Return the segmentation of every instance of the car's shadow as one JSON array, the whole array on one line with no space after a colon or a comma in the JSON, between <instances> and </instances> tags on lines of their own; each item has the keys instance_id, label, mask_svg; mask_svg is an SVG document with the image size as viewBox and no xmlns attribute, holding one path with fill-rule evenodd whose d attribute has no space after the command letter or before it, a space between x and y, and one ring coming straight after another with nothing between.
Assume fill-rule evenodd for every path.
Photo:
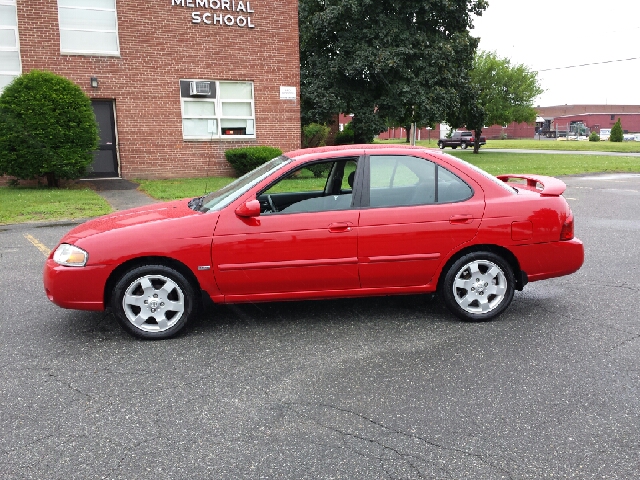
<instances>
[{"instance_id":1,"label":"car's shadow","mask_svg":"<svg viewBox=\"0 0 640 480\"><path fill-rule=\"evenodd\" d=\"M347 322L373 322L391 319L422 319L429 318L441 320L454 320L442 303L438 301L434 295L404 295L393 296L320 300L217 305L206 300L200 313L185 329L186 336L194 332L211 331L224 327L249 326L258 326L276 323L297 325L312 324L331 324Z\"/></svg>"},{"instance_id":2,"label":"car's shadow","mask_svg":"<svg viewBox=\"0 0 640 480\"><path fill-rule=\"evenodd\" d=\"M373 324L392 321L422 322L429 324L462 324L454 315L449 312L436 295L399 295L390 296L303 301L252 303L221 305L205 300L198 313L185 327L178 338L214 335L217 331L269 325L291 326L338 325L348 323ZM110 311L100 312L66 311L63 322L58 325L61 331L71 332L80 337L94 341L108 341L137 340L122 329ZM513 303L506 312L494 321L506 322L522 319L524 314L537 311L548 313L543 298L522 297L517 293Z\"/></svg>"}]
</instances>

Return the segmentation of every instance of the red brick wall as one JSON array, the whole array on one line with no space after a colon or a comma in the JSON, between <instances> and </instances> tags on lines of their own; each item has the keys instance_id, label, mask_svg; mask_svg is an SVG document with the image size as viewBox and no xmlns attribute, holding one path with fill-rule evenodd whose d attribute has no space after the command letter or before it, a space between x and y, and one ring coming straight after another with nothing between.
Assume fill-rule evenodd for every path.
<instances>
[{"instance_id":1,"label":"red brick wall","mask_svg":"<svg viewBox=\"0 0 640 480\"><path fill-rule=\"evenodd\" d=\"M60 55L57 2L50 0L17 0L21 56L24 74L33 69L45 69L64 76L75 82L92 98L115 99L121 174L123 178L148 178L223 175L233 172L223 156L226 149L246 145L272 145L287 151L300 148L299 70L297 0L251 0L253 29L191 23L191 12L207 9L172 6L171 0L144 2L117 1L120 57ZM256 124L256 139L241 140L183 141L179 81L190 78L253 81ZM280 100L280 86L294 86L297 90L298 100ZM91 89L89 83L92 76L99 77L99 88Z\"/></svg>"},{"instance_id":2,"label":"red brick wall","mask_svg":"<svg viewBox=\"0 0 640 480\"><path fill-rule=\"evenodd\" d=\"M505 134L507 139L533 139L535 135L535 124L519 123L512 122L505 127L498 125L491 126L483 130L482 135L489 139L501 139L503 133Z\"/></svg>"}]
</instances>

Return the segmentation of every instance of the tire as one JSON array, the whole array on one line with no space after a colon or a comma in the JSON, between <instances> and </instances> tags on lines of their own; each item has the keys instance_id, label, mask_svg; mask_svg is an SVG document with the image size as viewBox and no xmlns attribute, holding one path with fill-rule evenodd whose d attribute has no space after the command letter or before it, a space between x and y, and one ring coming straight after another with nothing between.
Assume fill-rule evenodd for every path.
<instances>
[{"instance_id":1,"label":"tire","mask_svg":"<svg viewBox=\"0 0 640 480\"><path fill-rule=\"evenodd\" d=\"M438 142L438 147L443 150L444 150L445 146L443 142L441 141Z\"/></svg>"},{"instance_id":2,"label":"tire","mask_svg":"<svg viewBox=\"0 0 640 480\"><path fill-rule=\"evenodd\" d=\"M468 145L469 144L463 143L461 145L461 149L467 149Z\"/></svg>"},{"instance_id":3,"label":"tire","mask_svg":"<svg viewBox=\"0 0 640 480\"><path fill-rule=\"evenodd\" d=\"M440 291L441 296L448 309L459 318L464 321L487 321L500 315L510 304L514 295L515 278L511 267L502 257L490 252L473 252L462 257L452 264L445 274Z\"/></svg>"},{"instance_id":4,"label":"tire","mask_svg":"<svg viewBox=\"0 0 640 480\"><path fill-rule=\"evenodd\" d=\"M179 272L169 267L162 265L147 265L134 268L122 276L115 285L111 299L111 308L118 321L128 332L137 337L145 339L165 339L175 336L185 325L195 312L196 308L196 295L192 284Z\"/></svg>"}]
</instances>

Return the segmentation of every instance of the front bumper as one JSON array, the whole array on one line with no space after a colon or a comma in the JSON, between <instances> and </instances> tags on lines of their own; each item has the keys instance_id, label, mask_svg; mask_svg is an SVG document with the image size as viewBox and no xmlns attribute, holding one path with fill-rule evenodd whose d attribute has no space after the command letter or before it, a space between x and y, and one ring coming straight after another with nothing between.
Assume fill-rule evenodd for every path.
<instances>
[{"instance_id":1,"label":"front bumper","mask_svg":"<svg viewBox=\"0 0 640 480\"><path fill-rule=\"evenodd\" d=\"M104 310L104 291L106 282L112 270L111 266L103 265L93 265L81 267L72 267L62 266L56 263L51 259L47 259L43 273L43 279L45 292L50 301L63 308L85 310Z\"/></svg>"}]
</instances>

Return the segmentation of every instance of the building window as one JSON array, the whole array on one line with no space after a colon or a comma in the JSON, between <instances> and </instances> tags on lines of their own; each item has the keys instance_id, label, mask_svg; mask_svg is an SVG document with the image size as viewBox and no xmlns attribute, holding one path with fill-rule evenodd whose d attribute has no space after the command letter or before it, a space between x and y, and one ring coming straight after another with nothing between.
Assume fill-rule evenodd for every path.
<instances>
[{"instance_id":1,"label":"building window","mask_svg":"<svg viewBox=\"0 0 640 480\"><path fill-rule=\"evenodd\" d=\"M615 120L615 114L614 114L610 116L610 120L613 120L611 121Z\"/></svg>"},{"instance_id":2,"label":"building window","mask_svg":"<svg viewBox=\"0 0 640 480\"><path fill-rule=\"evenodd\" d=\"M21 74L21 62L19 48L16 2L15 0L0 0L0 93L15 78Z\"/></svg>"},{"instance_id":3,"label":"building window","mask_svg":"<svg viewBox=\"0 0 640 480\"><path fill-rule=\"evenodd\" d=\"M180 80L183 139L188 140L203 140L249 138L255 138L255 122L253 86L253 82L243 82L204 80Z\"/></svg>"},{"instance_id":4,"label":"building window","mask_svg":"<svg viewBox=\"0 0 640 480\"><path fill-rule=\"evenodd\" d=\"M117 20L115 0L58 0L58 10L60 33L60 44L61 54L108 55L120 55L117 27Z\"/></svg>"}]
</instances>

